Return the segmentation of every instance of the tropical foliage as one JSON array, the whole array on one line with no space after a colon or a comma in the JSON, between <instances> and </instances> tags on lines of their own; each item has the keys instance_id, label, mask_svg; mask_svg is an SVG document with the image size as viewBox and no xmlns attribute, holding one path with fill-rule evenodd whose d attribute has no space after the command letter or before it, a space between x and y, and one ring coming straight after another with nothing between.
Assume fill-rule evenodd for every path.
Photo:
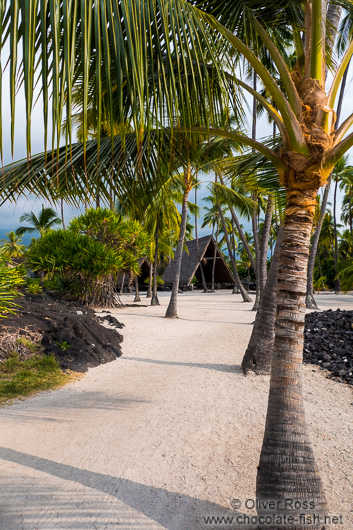
<instances>
[{"instance_id":1,"label":"tropical foliage","mask_svg":"<svg viewBox=\"0 0 353 530\"><path fill-rule=\"evenodd\" d=\"M194 184L191 163L185 138L225 137L246 146L249 155L256 151L263 171L252 176L272 193L274 181L285 190L285 212L279 264L276 323L267 419L257 478L257 498L262 499L314 499L317 514L327 514L326 501L305 422L301 375L307 264L318 190L326 183L336 163L353 145L353 113L337 128L335 108L339 88L353 53L351 26L353 7L349 0L276 1L264 4L254 0L244 1L114 0L110 2L38 0L31 2L2 3L2 46L9 41L9 62L13 141L16 79L22 79L26 98L27 150L31 151L31 116L37 72L41 74L46 134L48 130L48 103L51 95L54 151L33 157L4 170L1 188L4 197L33 189L34 175L36 191L44 195L84 198L99 191L107 195L108 184L126 188L133 182L157 181L161 154L166 151L173 160L180 153L184 190L179 240L175 255L175 282L167 315L175 318L178 275L187 218L187 197ZM258 105L262 106L275 123L280 137L259 141L242 128L242 90L251 94ZM72 145L72 106L73 88L79 78L82 82L81 104L83 145ZM254 229L257 278L262 287L266 274L265 255ZM89 106L97 109L97 139L87 141ZM66 106L66 146L59 148L63 111ZM110 138L101 137L101 120L110 119ZM242 68L253 73L253 86L248 85L239 74ZM272 207L270 199L267 203L264 234L268 231ZM237 114L239 127L229 127L230 108ZM24 46L18 76L17 49L19 42ZM340 56L338 61L332 48L338 40ZM251 220L256 228L258 210L256 206ZM332 82L326 83L327 69L331 69ZM253 197L257 204L259 197L255 186ZM119 123L121 136L113 137ZM295 519L302 512L293 510L291 514ZM126 122L133 132L125 134ZM337 266L337 243L334 258Z\"/></svg>"},{"instance_id":2,"label":"tropical foliage","mask_svg":"<svg viewBox=\"0 0 353 530\"><path fill-rule=\"evenodd\" d=\"M52 229L56 226L62 224L61 218L58 218L56 212L50 207L46 207L45 208L43 204L42 207L38 215L37 215L32 211L28 213L24 213L20 218L20 222L25 222L30 223L31 226L20 226L16 231L17 236L21 236L26 233L33 233L38 232L41 238L46 232Z\"/></svg>"},{"instance_id":3,"label":"tropical foliage","mask_svg":"<svg viewBox=\"0 0 353 530\"><path fill-rule=\"evenodd\" d=\"M1 240L2 245L0 247L0 253L2 257L7 258L14 258L23 257L25 250L25 246L21 244L22 240L14 231L10 231L10 232L6 234L6 239Z\"/></svg>"},{"instance_id":4,"label":"tropical foliage","mask_svg":"<svg viewBox=\"0 0 353 530\"><path fill-rule=\"evenodd\" d=\"M23 276L20 270L15 267L10 268L3 258L0 261L0 317L4 317L8 313L15 313L17 305L15 301L20 295L18 289L24 282Z\"/></svg>"},{"instance_id":5,"label":"tropical foliage","mask_svg":"<svg viewBox=\"0 0 353 530\"><path fill-rule=\"evenodd\" d=\"M137 272L138 268L137 262L138 258L144 255L147 242L147 238L138 222L121 220L117 214L109 210L90 210L78 218L72 221L70 227L66 230L49 231L34 243L27 253L27 262L32 269L46 275L50 278L57 275L61 280L61 290L65 295L92 306L114 307L121 304L116 289L117 276L123 271L130 270Z\"/></svg>"}]
</instances>

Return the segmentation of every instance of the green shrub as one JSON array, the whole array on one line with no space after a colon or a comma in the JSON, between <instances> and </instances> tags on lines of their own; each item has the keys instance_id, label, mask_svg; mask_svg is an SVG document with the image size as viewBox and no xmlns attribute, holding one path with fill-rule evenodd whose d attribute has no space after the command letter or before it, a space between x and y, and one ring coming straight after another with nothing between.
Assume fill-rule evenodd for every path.
<instances>
[{"instance_id":1,"label":"green shrub","mask_svg":"<svg viewBox=\"0 0 353 530\"><path fill-rule=\"evenodd\" d=\"M15 313L17 304L13 301L20 296L18 289L24 282L23 276L21 272L15 267L12 268L7 265L3 259L0 262L0 317L4 317L6 313Z\"/></svg>"},{"instance_id":2,"label":"green shrub","mask_svg":"<svg viewBox=\"0 0 353 530\"><path fill-rule=\"evenodd\" d=\"M34 270L46 275L47 280L55 282L63 294L90 305L104 307L119 305L118 294L116 288L116 278L121 271L129 270L138 273L138 259L144 254L147 241L147 236L138 222L122 220L118 214L109 210L98 209L89 211L71 222L69 229L52 231L47 232L31 246L27 254L28 265Z\"/></svg>"},{"instance_id":3,"label":"green shrub","mask_svg":"<svg viewBox=\"0 0 353 530\"><path fill-rule=\"evenodd\" d=\"M344 292L346 292L353 289L353 258L342 261L339 266L340 271L338 275L340 279L341 287Z\"/></svg>"},{"instance_id":4,"label":"green shrub","mask_svg":"<svg viewBox=\"0 0 353 530\"><path fill-rule=\"evenodd\" d=\"M28 278L26 282L27 290L28 293L33 294L38 294L42 292L42 287L40 283L40 279L38 279Z\"/></svg>"}]
</instances>

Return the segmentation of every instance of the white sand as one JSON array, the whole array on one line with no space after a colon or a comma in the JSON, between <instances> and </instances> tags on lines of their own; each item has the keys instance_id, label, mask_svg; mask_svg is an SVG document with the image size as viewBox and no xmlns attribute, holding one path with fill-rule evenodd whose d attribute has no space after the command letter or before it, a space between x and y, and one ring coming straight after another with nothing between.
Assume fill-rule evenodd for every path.
<instances>
[{"instance_id":1,"label":"white sand","mask_svg":"<svg viewBox=\"0 0 353 530\"><path fill-rule=\"evenodd\" d=\"M92 370L81 380L56 391L48 392L1 409L0 530L66 528L96 529L151 529L188 530L213 527L204 525L203 516L227 513L232 498L254 498L256 472L264 427L269 377L244 377L239 367L250 335L254 318L250 305L241 303L238 295L220 292L215 294L185 293L179 297L179 320L163 319L169 295L161 294L161 307L128 308L117 312L117 318L125 323L122 358ZM353 468L352 433L353 403L352 388L326 379L323 371L307 366L303 369L307 417L315 452L332 514L343 516L342 530L353 529L351 472ZM337 307L353 309L353 296L320 295L318 299L322 308ZM239 511L255 514L242 506ZM132 303L133 297L124 296L124 300ZM143 297L141 304L149 302Z\"/></svg>"}]
</instances>

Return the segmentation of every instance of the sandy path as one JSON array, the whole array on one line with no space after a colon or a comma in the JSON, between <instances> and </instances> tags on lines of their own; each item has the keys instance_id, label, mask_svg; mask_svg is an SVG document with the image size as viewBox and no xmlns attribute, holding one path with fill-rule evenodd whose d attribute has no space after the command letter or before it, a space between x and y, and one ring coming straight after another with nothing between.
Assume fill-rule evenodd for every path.
<instances>
[{"instance_id":1,"label":"sandy path","mask_svg":"<svg viewBox=\"0 0 353 530\"><path fill-rule=\"evenodd\" d=\"M269 377L243 377L239 367L250 333L254 315L237 295L184 293L180 296L178 321L162 319L169 296L161 294L161 307L126 308L116 315L126 325L124 329L123 358L92 370L83 379L57 391L45 393L1 409L0 460L0 530L66 528L93 529L97 528L190 530L206 527L202 517L226 513L232 498L254 498L256 470L263 432ZM353 399L352 388L327 380L321 372L305 366L306 409L313 442L332 514L344 516L342 530L353 528L351 471L353 467L352 433ZM337 307L353 309L353 296L323 296L318 297L322 308Z\"/></svg>"}]
</instances>

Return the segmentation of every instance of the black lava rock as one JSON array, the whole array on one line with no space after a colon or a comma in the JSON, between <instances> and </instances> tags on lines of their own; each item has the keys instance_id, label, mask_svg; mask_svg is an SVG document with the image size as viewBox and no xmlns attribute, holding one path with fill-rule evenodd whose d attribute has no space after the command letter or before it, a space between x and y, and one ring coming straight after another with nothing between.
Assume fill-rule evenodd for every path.
<instances>
[{"instance_id":1,"label":"black lava rock","mask_svg":"<svg viewBox=\"0 0 353 530\"><path fill-rule=\"evenodd\" d=\"M114 329L108 328L101 324L98 317L93 310L84 306L79 306L72 302L67 302L53 298L47 295L26 295L17 301L19 307L15 315L10 315L0 323L0 334L3 329L11 329L23 330L25 335L26 329L38 331L42 336L42 344L46 354L54 353L63 369L84 372L90 368L113 360L122 355L121 344L123 338L121 334ZM111 323L116 327L122 328L123 324L119 323L117 319L109 315L108 318L112 319Z\"/></svg>"},{"instance_id":2,"label":"black lava rock","mask_svg":"<svg viewBox=\"0 0 353 530\"><path fill-rule=\"evenodd\" d=\"M339 309L335 311L330 310L322 312L313 312L306 315L305 323L304 346L304 362L315 364L329 371L331 379L353 385L353 311L343 311Z\"/></svg>"}]
</instances>

